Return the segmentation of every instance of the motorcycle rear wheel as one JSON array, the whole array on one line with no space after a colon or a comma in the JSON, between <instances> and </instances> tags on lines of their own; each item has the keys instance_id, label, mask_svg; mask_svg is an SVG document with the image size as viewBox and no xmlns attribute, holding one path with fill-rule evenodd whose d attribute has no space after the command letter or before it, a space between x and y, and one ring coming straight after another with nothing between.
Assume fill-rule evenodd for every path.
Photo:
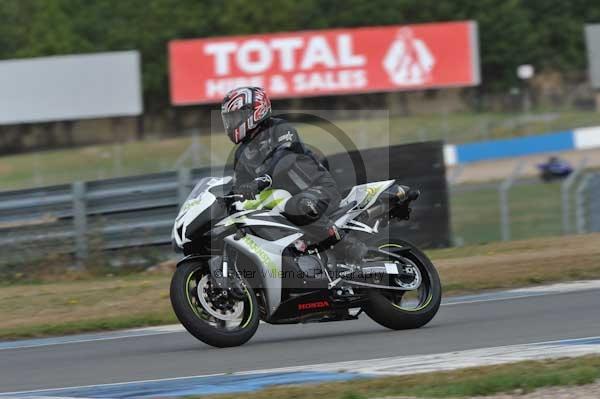
<instances>
[{"instance_id":1,"label":"motorcycle rear wheel","mask_svg":"<svg viewBox=\"0 0 600 399\"><path fill-rule=\"evenodd\" d=\"M413 245L403 240L393 240L387 239L376 242L374 246L399 255L406 258L416 266L422 277L421 285L422 291L416 292L417 297L415 306L409 307L403 304L403 295L415 294L415 292L409 291L405 293L396 291L374 289L369 291L369 304L363 308L366 314L377 323L385 327L396 330L415 329L423 326L430 322L437 313L441 304L442 290L440 279L435 267L425 254Z\"/></svg>"},{"instance_id":2,"label":"motorcycle rear wheel","mask_svg":"<svg viewBox=\"0 0 600 399\"><path fill-rule=\"evenodd\" d=\"M205 293L211 289L208 266L203 263L187 263L179 266L173 275L170 288L170 297L173 309L178 319L188 332L201 341L209 345L221 348L239 346L248 341L255 333L259 325L259 315L257 299L252 289L248 284L244 284L245 296L242 301L230 300L229 308L212 307L209 296Z\"/></svg>"}]
</instances>

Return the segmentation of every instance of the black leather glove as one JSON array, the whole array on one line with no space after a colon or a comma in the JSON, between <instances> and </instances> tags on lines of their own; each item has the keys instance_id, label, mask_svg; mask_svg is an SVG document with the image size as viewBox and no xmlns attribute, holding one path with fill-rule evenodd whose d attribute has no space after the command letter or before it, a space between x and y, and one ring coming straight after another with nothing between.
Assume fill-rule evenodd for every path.
<instances>
[{"instance_id":1,"label":"black leather glove","mask_svg":"<svg viewBox=\"0 0 600 399\"><path fill-rule=\"evenodd\" d=\"M236 194L244 195L244 199L249 200L255 199L257 194L263 190L271 186L272 181L270 175L265 175L257 178L250 182L242 184L234 188L233 191Z\"/></svg>"},{"instance_id":2,"label":"black leather glove","mask_svg":"<svg viewBox=\"0 0 600 399\"><path fill-rule=\"evenodd\" d=\"M259 192L258 184L255 180L250 182L242 184L238 186L233 189L234 194L238 194L243 196L245 200L253 200Z\"/></svg>"}]
</instances>

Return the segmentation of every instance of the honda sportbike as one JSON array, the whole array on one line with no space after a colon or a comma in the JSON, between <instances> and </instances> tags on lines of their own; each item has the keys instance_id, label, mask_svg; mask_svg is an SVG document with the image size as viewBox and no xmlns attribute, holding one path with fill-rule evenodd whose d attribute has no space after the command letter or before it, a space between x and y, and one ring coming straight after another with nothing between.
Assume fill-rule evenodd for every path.
<instances>
[{"instance_id":1,"label":"honda sportbike","mask_svg":"<svg viewBox=\"0 0 600 399\"><path fill-rule=\"evenodd\" d=\"M329 215L339 229L358 238L368 244L368 251L361 263L351 263L336 254L335 248L324 248L306 238L302 228L287 220L284 211L285 202L291 195L283 190L267 189L252 200L230 194L232 177L205 177L194 188L178 214L172 232L173 246L186 255L178 264L171 283L170 296L174 311L182 325L196 338L214 347L228 347L242 345L255 334L261 320L270 324L282 324L354 320L363 311L380 325L397 330L418 328L429 322L440 308L441 286L437 271L425 254L413 245L393 235L387 227L394 219L409 219L410 203L418 198L420 192L398 184L393 179L354 186L340 203L338 209Z\"/></svg>"}]
</instances>

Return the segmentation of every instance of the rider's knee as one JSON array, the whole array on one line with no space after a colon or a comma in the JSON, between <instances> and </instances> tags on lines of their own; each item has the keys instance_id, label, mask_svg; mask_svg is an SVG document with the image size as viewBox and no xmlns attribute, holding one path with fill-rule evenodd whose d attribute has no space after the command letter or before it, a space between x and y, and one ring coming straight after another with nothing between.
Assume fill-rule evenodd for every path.
<instances>
[{"instance_id":1,"label":"rider's knee","mask_svg":"<svg viewBox=\"0 0 600 399\"><path fill-rule=\"evenodd\" d=\"M289 220L298 225L301 226L313 223L321 218L325 213L328 207L328 199L319 193L309 189L290 198L285 205L285 213Z\"/></svg>"}]
</instances>

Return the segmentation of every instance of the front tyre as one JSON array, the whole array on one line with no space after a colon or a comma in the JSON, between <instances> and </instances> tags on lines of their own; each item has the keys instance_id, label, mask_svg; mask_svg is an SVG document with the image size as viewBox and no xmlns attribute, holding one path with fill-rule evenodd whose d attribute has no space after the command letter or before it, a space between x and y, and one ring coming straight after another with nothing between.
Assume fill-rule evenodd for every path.
<instances>
[{"instance_id":1,"label":"front tyre","mask_svg":"<svg viewBox=\"0 0 600 399\"><path fill-rule=\"evenodd\" d=\"M406 263L417 269L420 280L419 289L408 291L370 290L369 295L369 305L364 308L365 312L372 319L379 324L388 328L396 330L412 329L419 328L431 321L436 314L441 304L442 290L439 276L434 266L424 253L408 242L400 240L386 240L375 243L377 247L405 258ZM410 287L410 281L398 281L398 285L405 284Z\"/></svg>"},{"instance_id":2,"label":"front tyre","mask_svg":"<svg viewBox=\"0 0 600 399\"><path fill-rule=\"evenodd\" d=\"M176 270L171 281L170 296L173 309L178 319L188 332L198 339L207 344L216 347L230 347L242 345L254 335L259 325L259 316L257 300L251 287L244 283L243 299L238 299L213 285L208 266L204 263L188 263L179 266Z\"/></svg>"}]
</instances>

